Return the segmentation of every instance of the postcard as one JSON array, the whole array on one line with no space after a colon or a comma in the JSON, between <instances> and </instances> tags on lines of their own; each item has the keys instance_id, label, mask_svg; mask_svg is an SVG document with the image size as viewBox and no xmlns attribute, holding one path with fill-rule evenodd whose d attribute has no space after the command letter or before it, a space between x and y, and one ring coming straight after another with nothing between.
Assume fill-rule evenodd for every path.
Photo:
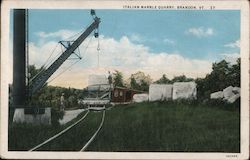
<instances>
[{"instance_id":1,"label":"postcard","mask_svg":"<svg viewBox=\"0 0 250 160\"><path fill-rule=\"evenodd\" d=\"M249 159L249 2L244 0L240 1L232 0L225 1L221 0L202 1L196 0L171 1L165 0L153 1L115 0L111 1L43 0L39 1L23 0L3 0L1 7L1 120L1 158L8 159Z\"/></svg>"}]
</instances>

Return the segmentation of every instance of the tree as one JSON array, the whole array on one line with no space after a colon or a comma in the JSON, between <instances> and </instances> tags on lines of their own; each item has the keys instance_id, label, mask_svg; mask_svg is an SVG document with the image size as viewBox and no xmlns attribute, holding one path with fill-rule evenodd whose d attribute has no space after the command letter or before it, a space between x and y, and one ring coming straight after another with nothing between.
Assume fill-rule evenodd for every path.
<instances>
[{"instance_id":1,"label":"tree","mask_svg":"<svg viewBox=\"0 0 250 160\"><path fill-rule=\"evenodd\" d=\"M166 76L166 74L163 74L163 75L160 79L155 82L155 83L160 84L167 84L171 83L171 79L170 81Z\"/></svg>"},{"instance_id":2,"label":"tree","mask_svg":"<svg viewBox=\"0 0 250 160\"><path fill-rule=\"evenodd\" d=\"M31 79L41 72L41 71L45 69L42 67L38 69L37 69L35 65L29 65L28 68L29 73L27 74L29 74L29 78Z\"/></svg>"},{"instance_id":3,"label":"tree","mask_svg":"<svg viewBox=\"0 0 250 160\"><path fill-rule=\"evenodd\" d=\"M187 82L194 81L194 79L190 78L188 78L184 75L180 75L182 76L177 76L172 79L172 83L177 82Z\"/></svg>"},{"instance_id":4,"label":"tree","mask_svg":"<svg viewBox=\"0 0 250 160\"><path fill-rule=\"evenodd\" d=\"M146 74L140 71L136 73L131 75L130 78L130 87L133 89L144 91L148 91L149 87L149 86L152 82L152 80L149 75L144 75Z\"/></svg>"},{"instance_id":5,"label":"tree","mask_svg":"<svg viewBox=\"0 0 250 160\"><path fill-rule=\"evenodd\" d=\"M123 75L122 72L116 70L114 74L113 72L114 79L113 77L114 81L114 86L124 87L123 79Z\"/></svg>"},{"instance_id":6,"label":"tree","mask_svg":"<svg viewBox=\"0 0 250 160\"><path fill-rule=\"evenodd\" d=\"M241 66L240 58L238 58L236 64L232 65L229 69L228 80L233 86L237 86L240 87L240 64Z\"/></svg>"},{"instance_id":7,"label":"tree","mask_svg":"<svg viewBox=\"0 0 250 160\"><path fill-rule=\"evenodd\" d=\"M230 64L224 60L221 61L217 63L213 63L212 67L212 71L209 75L208 73L204 79L199 78L197 80L196 78L197 88L197 94L198 98L204 99L209 98L210 94L214 92L220 91L224 89L229 86L236 86L240 87L240 59L238 59L236 64L232 65Z\"/></svg>"},{"instance_id":8,"label":"tree","mask_svg":"<svg viewBox=\"0 0 250 160\"><path fill-rule=\"evenodd\" d=\"M133 77L131 77L130 85L132 89L139 89L139 86L136 82L135 78Z\"/></svg>"}]
</instances>

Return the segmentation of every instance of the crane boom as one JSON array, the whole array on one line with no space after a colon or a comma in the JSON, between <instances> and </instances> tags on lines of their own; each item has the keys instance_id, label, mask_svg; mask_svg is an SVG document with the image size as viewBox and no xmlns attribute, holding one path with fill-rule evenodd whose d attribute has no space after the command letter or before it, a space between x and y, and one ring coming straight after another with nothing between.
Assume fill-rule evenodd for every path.
<instances>
[{"instance_id":1,"label":"crane boom","mask_svg":"<svg viewBox=\"0 0 250 160\"><path fill-rule=\"evenodd\" d=\"M79 46L90 34L93 31L98 28L100 22L100 18L96 17L95 17L93 22L88 27L72 44L68 46L66 50L61 54L59 58L58 58L45 70L31 81L28 90L29 88L29 94L31 95L38 91L39 89L43 87L46 82L50 77L65 61Z\"/></svg>"}]
</instances>

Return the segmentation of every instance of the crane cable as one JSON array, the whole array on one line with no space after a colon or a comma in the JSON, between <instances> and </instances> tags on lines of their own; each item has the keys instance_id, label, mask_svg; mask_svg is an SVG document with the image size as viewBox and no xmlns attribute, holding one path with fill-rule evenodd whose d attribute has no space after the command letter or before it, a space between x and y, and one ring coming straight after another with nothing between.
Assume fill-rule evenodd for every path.
<instances>
[{"instance_id":1,"label":"crane cable","mask_svg":"<svg viewBox=\"0 0 250 160\"><path fill-rule=\"evenodd\" d=\"M49 60L52 56L57 48L59 44L59 41L56 46L52 51L50 55L44 64L45 65L41 65L46 68L50 65L48 64L50 64L62 53L57 54L54 58L53 60L52 60L48 63ZM84 32L84 29L80 31L72 36L67 38L62 41L64 41L69 40L74 38L72 37L75 37L80 34Z\"/></svg>"},{"instance_id":2,"label":"crane cable","mask_svg":"<svg viewBox=\"0 0 250 160\"><path fill-rule=\"evenodd\" d=\"M46 67L52 62L48 63L49 60L52 56L57 48L59 44L58 42L56 46L54 49L53 49L50 55L46 61L43 66L44 66L45 69Z\"/></svg>"},{"instance_id":3,"label":"crane cable","mask_svg":"<svg viewBox=\"0 0 250 160\"><path fill-rule=\"evenodd\" d=\"M61 53L59 53L52 59L51 60L49 63L48 63L47 63L49 59L50 59L53 53L56 49L59 44L59 42L58 42L56 47L53 51L51 55L49 57L44 65L45 67L46 68L51 64L59 57ZM72 39L74 37L75 37L80 34L84 32L84 30L81 30L81 31L75 34L74 35L63 40L64 41ZM61 48L61 49L63 53L62 45ZM46 66L45 66L46 62L47 64Z\"/></svg>"},{"instance_id":4,"label":"crane cable","mask_svg":"<svg viewBox=\"0 0 250 160\"><path fill-rule=\"evenodd\" d=\"M49 81L47 82L50 83L61 75L65 72L71 68L82 59L78 59L80 60L76 61L73 63L68 67L56 76ZM86 47L85 46L84 54L85 54L91 41L93 37L92 36L89 40L89 41Z\"/></svg>"},{"instance_id":5,"label":"crane cable","mask_svg":"<svg viewBox=\"0 0 250 160\"><path fill-rule=\"evenodd\" d=\"M56 79L57 78L62 74L71 68L73 67L71 66L73 66L81 60L80 58L78 61L76 61L73 63L67 68L60 73L55 77L46 83L49 83Z\"/></svg>"},{"instance_id":6,"label":"crane cable","mask_svg":"<svg viewBox=\"0 0 250 160\"><path fill-rule=\"evenodd\" d=\"M42 68L36 75L35 73L35 77L34 75L32 79L29 80L31 81L36 77L42 72L45 70L43 69L45 69L55 61L55 59L57 59L61 53L58 53L52 60L51 58L52 56L55 52L59 44L59 41L56 46L57 47L54 47L49 56L45 62L41 67ZM78 35L84 31L84 30L81 31L72 36L68 38L65 39L69 39ZM90 42L90 41L89 41L88 46ZM61 50L63 51L62 47ZM93 38L89 39L91 40ZM50 59L50 63L49 61ZM85 50L86 52L86 49Z\"/></svg>"},{"instance_id":7,"label":"crane cable","mask_svg":"<svg viewBox=\"0 0 250 160\"><path fill-rule=\"evenodd\" d=\"M45 62L40 68L41 70L30 79L29 81L31 81L36 77L42 72L45 70L43 69L47 69L45 68L50 64L48 62L50 58L51 58L55 51L58 46L59 43L58 43L51 52L50 55Z\"/></svg>"},{"instance_id":8,"label":"crane cable","mask_svg":"<svg viewBox=\"0 0 250 160\"><path fill-rule=\"evenodd\" d=\"M98 54L97 52L98 56L98 69L99 67L99 58L100 54L99 56L100 52L100 39L98 35L98 39L97 50Z\"/></svg>"}]
</instances>

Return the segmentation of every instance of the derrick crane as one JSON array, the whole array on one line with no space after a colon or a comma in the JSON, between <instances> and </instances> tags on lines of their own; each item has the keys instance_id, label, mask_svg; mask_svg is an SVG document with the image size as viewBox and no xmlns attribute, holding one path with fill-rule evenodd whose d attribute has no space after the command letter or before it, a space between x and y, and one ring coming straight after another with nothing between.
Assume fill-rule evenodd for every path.
<instances>
[{"instance_id":1,"label":"derrick crane","mask_svg":"<svg viewBox=\"0 0 250 160\"><path fill-rule=\"evenodd\" d=\"M72 44L70 43L69 43L66 45L63 44L61 40L59 43L61 43L66 49L50 66L35 77L30 81L28 88L29 96L30 96L35 93L40 89L43 87L46 82L51 76L67 59L80 45L94 30L97 30L98 31L99 24L100 22L100 18L97 17L94 10L91 10L91 15L93 16L93 20L94 20L86 29ZM97 38L99 36L97 31L94 34L95 38Z\"/></svg>"}]
</instances>

